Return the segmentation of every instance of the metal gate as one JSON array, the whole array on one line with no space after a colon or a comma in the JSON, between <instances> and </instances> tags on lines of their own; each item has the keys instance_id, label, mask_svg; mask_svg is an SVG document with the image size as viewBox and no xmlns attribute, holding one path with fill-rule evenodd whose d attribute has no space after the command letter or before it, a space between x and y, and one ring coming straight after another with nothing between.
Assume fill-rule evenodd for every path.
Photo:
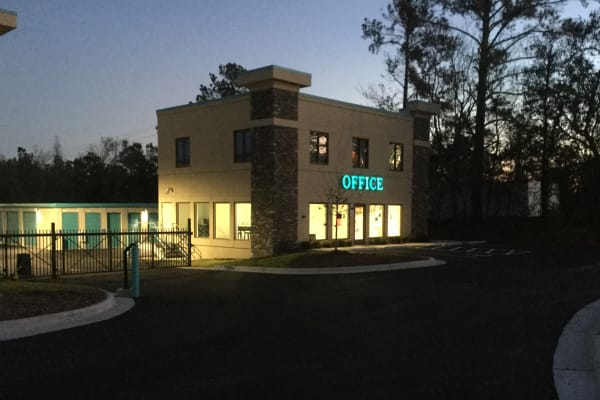
<instances>
[{"instance_id":1,"label":"metal gate","mask_svg":"<svg viewBox=\"0 0 600 400\"><path fill-rule=\"evenodd\" d=\"M51 276L118 271L124 268L123 252L129 243L137 242L140 250L140 268L165 268L187 266L191 265L192 244L190 231L177 229L167 230L150 229L146 230L132 230L119 232L100 230L68 230L55 232L53 224L50 232L33 231L29 232L8 232L0 235L0 273L5 277L10 277L16 274L22 277L37 276Z\"/></svg>"}]
</instances>

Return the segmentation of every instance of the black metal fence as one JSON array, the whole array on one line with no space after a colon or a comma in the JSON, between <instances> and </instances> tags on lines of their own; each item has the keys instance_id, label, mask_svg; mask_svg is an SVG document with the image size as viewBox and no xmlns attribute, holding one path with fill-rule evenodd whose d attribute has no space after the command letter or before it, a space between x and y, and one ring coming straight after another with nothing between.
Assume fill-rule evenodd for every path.
<instances>
[{"instance_id":1,"label":"black metal fence","mask_svg":"<svg viewBox=\"0 0 600 400\"><path fill-rule=\"evenodd\" d=\"M55 231L53 223L51 230L46 232L7 232L0 235L0 273L6 278L17 275L21 277L35 277L118 271L122 271L126 261L123 256L124 251L129 244L137 242L140 252L140 268L146 269L190 266L192 257L191 231L187 230L158 230L154 229L118 232L104 231Z\"/></svg>"}]
</instances>

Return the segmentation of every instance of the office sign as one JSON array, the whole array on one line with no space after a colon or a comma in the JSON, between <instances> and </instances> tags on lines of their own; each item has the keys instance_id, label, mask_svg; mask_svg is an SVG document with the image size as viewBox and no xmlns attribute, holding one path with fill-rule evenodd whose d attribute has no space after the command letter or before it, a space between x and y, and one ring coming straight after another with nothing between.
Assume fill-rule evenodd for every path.
<instances>
[{"instance_id":1,"label":"office sign","mask_svg":"<svg viewBox=\"0 0 600 400\"><path fill-rule=\"evenodd\" d=\"M383 191L384 188L383 183L383 177L355 175L343 175L341 179L341 184L343 189L348 190L378 191Z\"/></svg>"}]
</instances>

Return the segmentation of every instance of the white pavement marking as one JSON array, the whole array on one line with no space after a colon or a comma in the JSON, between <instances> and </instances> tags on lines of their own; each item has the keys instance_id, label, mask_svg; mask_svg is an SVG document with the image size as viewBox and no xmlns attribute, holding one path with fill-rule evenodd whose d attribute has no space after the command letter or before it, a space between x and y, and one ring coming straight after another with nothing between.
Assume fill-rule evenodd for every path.
<instances>
[{"instance_id":1,"label":"white pavement marking","mask_svg":"<svg viewBox=\"0 0 600 400\"><path fill-rule=\"evenodd\" d=\"M496 250L494 249L490 249L486 251L486 254L491 254Z\"/></svg>"},{"instance_id":2,"label":"white pavement marking","mask_svg":"<svg viewBox=\"0 0 600 400\"><path fill-rule=\"evenodd\" d=\"M468 250L466 250L466 253L472 253L476 251L478 249L476 248L472 248Z\"/></svg>"}]
</instances>

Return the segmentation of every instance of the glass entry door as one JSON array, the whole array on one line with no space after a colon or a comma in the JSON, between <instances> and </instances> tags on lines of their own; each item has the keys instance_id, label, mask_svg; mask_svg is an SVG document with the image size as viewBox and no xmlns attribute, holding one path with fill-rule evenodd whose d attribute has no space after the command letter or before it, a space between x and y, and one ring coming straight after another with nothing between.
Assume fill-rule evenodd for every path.
<instances>
[{"instance_id":1,"label":"glass entry door","mask_svg":"<svg viewBox=\"0 0 600 400\"><path fill-rule=\"evenodd\" d=\"M354 241L364 241L364 228L365 220L364 216L365 212L365 205L355 205L354 210Z\"/></svg>"}]
</instances>

